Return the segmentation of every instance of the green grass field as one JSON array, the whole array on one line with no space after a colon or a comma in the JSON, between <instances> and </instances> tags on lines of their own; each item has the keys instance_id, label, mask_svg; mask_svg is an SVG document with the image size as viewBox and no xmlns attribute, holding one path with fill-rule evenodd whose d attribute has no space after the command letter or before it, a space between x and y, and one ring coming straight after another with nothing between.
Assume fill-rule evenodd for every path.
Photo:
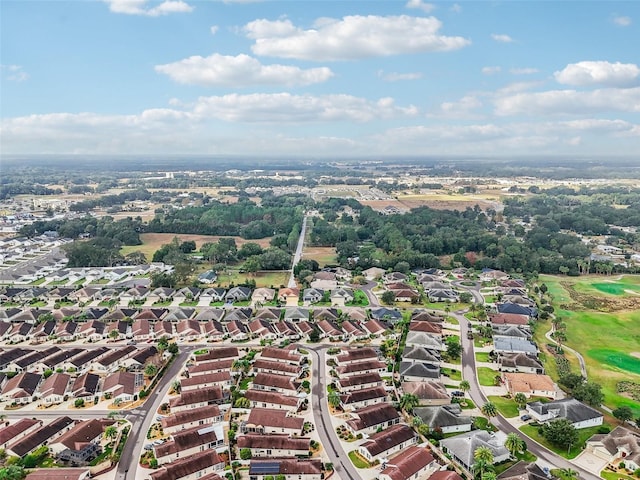
<instances>
[{"instance_id":1,"label":"green grass field","mask_svg":"<svg viewBox=\"0 0 640 480\"><path fill-rule=\"evenodd\" d=\"M585 444L586 440L598 432L599 426L591 427L577 430L578 434L578 439L568 452L566 448L561 448L549 442L538 433L538 427L531 425L524 425L519 429L525 434L552 451L565 458L572 459L576 457L582 450Z\"/></svg>"},{"instance_id":2,"label":"green grass field","mask_svg":"<svg viewBox=\"0 0 640 480\"><path fill-rule=\"evenodd\" d=\"M555 314L563 319L567 326L567 345L581 353L585 359L589 379L602 385L606 405L612 408L627 406L632 408L635 416L640 415L640 403L616 393L616 385L621 379L640 383L640 359L631 354L640 352L640 309L621 309L614 311L596 311L579 302L604 301L603 305L624 306L628 304L623 302L634 302L636 295L624 291L637 289L640 285L640 276L627 276L621 278L600 276L578 277L541 276L540 281L546 284L553 297L553 304L556 309ZM557 379L551 356L546 364L547 373ZM541 335L550 328L550 321L536 333L536 340L546 342ZM578 372L577 359L567 354L574 371ZM567 288L572 288L574 292L570 292Z\"/></svg>"},{"instance_id":3,"label":"green grass field","mask_svg":"<svg viewBox=\"0 0 640 480\"><path fill-rule=\"evenodd\" d=\"M502 415L506 418L511 418L519 416L519 410L517 405L513 399L508 398L500 396L489 396L488 399L497 406L496 407L500 413Z\"/></svg>"},{"instance_id":4,"label":"green grass field","mask_svg":"<svg viewBox=\"0 0 640 480\"><path fill-rule=\"evenodd\" d=\"M485 367L477 367L477 373L478 379L481 386L495 386L495 379L496 375L500 375L498 371Z\"/></svg>"},{"instance_id":5,"label":"green grass field","mask_svg":"<svg viewBox=\"0 0 640 480\"><path fill-rule=\"evenodd\" d=\"M477 352L475 353L476 361L481 362L490 362L489 352Z\"/></svg>"}]
</instances>

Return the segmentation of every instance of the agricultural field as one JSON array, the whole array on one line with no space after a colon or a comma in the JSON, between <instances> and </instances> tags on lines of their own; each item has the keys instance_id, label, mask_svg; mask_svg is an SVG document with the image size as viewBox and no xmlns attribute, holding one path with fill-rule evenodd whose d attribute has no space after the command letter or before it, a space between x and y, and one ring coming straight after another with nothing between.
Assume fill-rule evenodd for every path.
<instances>
[{"instance_id":1,"label":"agricultural field","mask_svg":"<svg viewBox=\"0 0 640 480\"><path fill-rule=\"evenodd\" d=\"M464 210L468 207L472 208L477 204L481 209L495 208L499 201L499 196L495 194L485 196L481 195L465 195L454 193L426 193L424 194L402 194L397 196L397 200L404 208L409 209L425 206L436 209Z\"/></svg>"},{"instance_id":2,"label":"agricultural field","mask_svg":"<svg viewBox=\"0 0 640 480\"><path fill-rule=\"evenodd\" d=\"M174 237L178 237L181 242L188 241L195 241L197 250L205 243L210 242L216 243L222 237L217 236L186 234L160 233L144 233L140 235L142 241L142 245L132 246L124 246L120 251L122 255L126 255L134 251L139 251L143 252L149 261L150 261L156 251L164 244L170 243ZM271 238L247 240L236 236L237 237L230 237L235 239L238 248L245 243L251 242L259 244L263 248L268 248Z\"/></svg>"},{"instance_id":3,"label":"agricultural field","mask_svg":"<svg viewBox=\"0 0 640 480\"><path fill-rule=\"evenodd\" d=\"M635 416L640 415L640 395L636 395L636 399L631 399L631 393L618 393L617 388L618 382L625 381L640 384L640 278L636 276L608 277L598 276L587 276L574 278L566 277L540 276L540 281L546 284L552 296L556 315L562 318L567 326L567 345L581 353L585 360L589 379L601 384L605 395L605 404L613 409L625 405L633 408ZM573 369L577 371L575 364L571 361ZM636 391L640 392L640 385Z\"/></svg>"}]
</instances>

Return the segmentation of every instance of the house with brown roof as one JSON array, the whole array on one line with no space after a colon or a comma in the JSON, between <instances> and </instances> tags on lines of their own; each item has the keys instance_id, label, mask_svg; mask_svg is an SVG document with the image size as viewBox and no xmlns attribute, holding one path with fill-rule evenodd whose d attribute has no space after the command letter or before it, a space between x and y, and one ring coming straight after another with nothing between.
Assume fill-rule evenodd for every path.
<instances>
[{"instance_id":1,"label":"house with brown roof","mask_svg":"<svg viewBox=\"0 0 640 480\"><path fill-rule=\"evenodd\" d=\"M424 380L426 381L410 382L402 382L401 387L403 392L407 394L412 394L418 396L420 406L441 405L445 405L451 403L451 398L442 382L430 380Z\"/></svg>"},{"instance_id":2,"label":"house with brown roof","mask_svg":"<svg viewBox=\"0 0 640 480\"><path fill-rule=\"evenodd\" d=\"M309 454L311 438L301 437L291 437L287 435L279 435L275 434L271 435L248 434L239 436L237 440L238 449L246 448L250 449L252 454L252 458L292 458L300 456L305 456Z\"/></svg>"},{"instance_id":3,"label":"house with brown roof","mask_svg":"<svg viewBox=\"0 0 640 480\"><path fill-rule=\"evenodd\" d=\"M146 347L137 349L133 354L125 358L121 362L121 366L126 368L130 371L140 371L145 367L147 363L154 363L157 367L161 362L160 356L157 347L153 345Z\"/></svg>"},{"instance_id":4,"label":"house with brown roof","mask_svg":"<svg viewBox=\"0 0 640 480\"><path fill-rule=\"evenodd\" d=\"M11 424L8 422L2 424L2 428L0 428L0 448L5 449L6 451L8 443L16 441L26 436L40 428L43 423L42 421L34 418L23 418Z\"/></svg>"},{"instance_id":5,"label":"house with brown roof","mask_svg":"<svg viewBox=\"0 0 640 480\"><path fill-rule=\"evenodd\" d=\"M341 366L339 366L335 369L339 377L346 376L359 375L367 373L377 373L381 375L388 371L386 363L376 360L363 362L351 363Z\"/></svg>"},{"instance_id":6,"label":"house with brown roof","mask_svg":"<svg viewBox=\"0 0 640 480\"><path fill-rule=\"evenodd\" d=\"M86 468L38 468L38 469L30 471L25 478L25 480L86 480L90 478L90 469Z\"/></svg>"},{"instance_id":7,"label":"house with brown roof","mask_svg":"<svg viewBox=\"0 0 640 480\"><path fill-rule=\"evenodd\" d=\"M280 394L295 396L300 389L301 383L296 381L295 378L288 375L282 375L267 373L257 373L252 382L252 388L260 390L275 392L282 393Z\"/></svg>"},{"instance_id":8,"label":"house with brown roof","mask_svg":"<svg viewBox=\"0 0 640 480\"><path fill-rule=\"evenodd\" d=\"M196 427L201 427L207 425L211 425L223 421L223 416L218 405L212 404L201 407L176 412L162 418L160 422L164 432L171 434Z\"/></svg>"},{"instance_id":9,"label":"house with brown roof","mask_svg":"<svg viewBox=\"0 0 640 480\"><path fill-rule=\"evenodd\" d=\"M58 372L52 374L49 378L45 379L39 389L41 400L47 405L59 404L63 402L71 379L70 375L63 373L56 373Z\"/></svg>"},{"instance_id":10,"label":"house with brown roof","mask_svg":"<svg viewBox=\"0 0 640 480\"><path fill-rule=\"evenodd\" d=\"M296 347L283 349L272 347L265 347L259 354L260 358L264 358L271 359L287 363L287 364L299 366L306 363L306 357L298 352Z\"/></svg>"},{"instance_id":11,"label":"house with brown roof","mask_svg":"<svg viewBox=\"0 0 640 480\"><path fill-rule=\"evenodd\" d=\"M250 402L251 408L278 409L290 411L297 411L303 402L303 399L297 396L284 395L280 393L253 389L248 389L244 395Z\"/></svg>"},{"instance_id":12,"label":"house with brown roof","mask_svg":"<svg viewBox=\"0 0 640 480\"><path fill-rule=\"evenodd\" d=\"M287 338L292 341L299 340L301 337L299 332L291 322L285 321L279 321L272 325L277 337L280 338Z\"/></svg>"},{"instance_id":13,"label":"house with brown roof","mask_svg":"<svg viewBox=\"0 0 640 480\"><path fill-rule=\"evenodd\" d=\"M27 372L23 372L8 380L0 392L0 400L18 404L24 404L32 402L42 378L43 377L39 374Z\"/></svg>"},{"instance_id":14,"label":"house with brown roof","mask_svg":"<svg viewBox=\"0 0 640 480\"><path fill-rule=\"evenodd\" d=\"M189 366L186 370L190 377L196 375L204 374L209 373L216 373L226 371L230 371L234 363L234 359L228 358L226 359L217 360L202 362L198 362L193 365Z\"/></svg>"},{"instance_id":15,"label":"house with brown roof","mask_svg":"<svg viewBox=\"0 0 640 480\"><path fill-rule=\"evenodd\" d=\"M284 478L284 480L321 480L323 465L321 459L310 459L306 460L298 459L271 459L267 460L257 459L252 459L249 468L249 474L250 478L258 480L265 480L266 477L272 477L276 476Z\"/></svg>"},{"instance_id":16,"label":"house with brown roof","mask_svg":"<svg viewBox=\"0 0 640 480\"><path fill-rule=\"evenodd\" d=\"M81 374L88 371L93 361L98 359L110 353L111 349L104 347L100 347L96 348L88 349L85 351L66 360L57 366L67 371L72 369Z\"/></svg>"},{"instance_id":17,"label":"house with brown roof","mask_svg":"<svg viewBox=\"0 0 640 480\"><path fill-rule=\"evenodd\" d=\"M367 347L361 348L345 348L336 358L336 364L340 366L354 363L378 361L378 355L374 348Z\"/></svg>"},{"instance_id":18,"label":"house with brown roof","mask_svg":"<svg viewBox=\"0 0 640 480\"><path fill-rule=\"evenodd\" d=\"M186 319L178 322L176 326L176 332L178 336L181 341L194 341L200 338L202 334L199 322L195 320L191 319Z\"/></svg>"},{"instance_id":19,"label":"house with brown roof","mask_svg":"<svg viewBox=\"0 0 640 480\"><path fill-rule=\"evenodd\" d=\"M369 437L367 441L362 444L358 447L358 452L371 463L377 460L382 460L396 453L417 443L417 438L412 428L406 425L399 424L390 427L374 434Z\"/></svg>"},{"instance_id":20,"label":"house with brown roof","mask_svg":"<svg viewBox=\"0 0 640 480\"><path fill-rule=\"evenodd\" d=\"M359 324L350 320L346 320L342 322L341 328L344 333L343 337L347 341L358 341L363 340L368 338L369 336Z\"/></svg>"},{"instance_id":21,"label":"house with brown roof","mask_svg":"<svg viewBox=\"0 0 640 480\"><path fill-rule=\"evenodd\" d=\"M383 403L387 401L387 393L384 387L378 386L375 387L353 390L340 395L340 405L345 410L351 410L363 408L371 405L375 405Z\"/></svg>"},{"instance_id":22,"label":"house with brown roof","mask_svg":"<svg viewBox=\"0 0 640 480\"><path fill-rule=\"evenodd\" d=\"M180 381L182 392L213 386L219 386L223 388L228 388L233 384L233 380L230 371L221 371L223 372L200 374L202 375L195 375L188 378L183 378Z\"/></svg>"},{"instance_id":23,"label":"house with brown roof","mask_svg":"<svg viewBox=\"0 0 640 480\"><path fill-rule=\"evenodd\" d=\"M155 457L160 465L180 459L207 450L216 450L225 445L225 440L222 423L217 425L211 425L199 426L173 433L170 440L153 447Z\"/></svg>"},{"instance_id":24,"label":"house with brown roof","mask_svg":"<svg viewBox=\"0 0 640 480\"><path fill-rule=\"evenodd\" d=\"M112 349L106 354L92 362L90 369L95 372L101 374L105 374L114 372L120 369L124 364L126 359L138 351L138 349L134 346L129 345L122 348Z\"/></svg>"},{"instance_id":25,"label":"house with brown roof","mask_svg":"<svg viewBox=\"0 0 640 480\"><path fill-rule=\"evenodd\" d=\"M252 368L254 373L263 373L289 376L295 379L302 375L307 370L298 366L266 358L259 358L253 362Z\"/></svg>"},{"instance_id":26,"label":"house with brown roof","mask_svg":"<svg viewBox=\"0 0 640 480\"><path fill-rule=\"evenodd\" d=\"M489 315L489 319L492 325L504 325L527 326L529 323L529 317L523 314L501 313L495 313Z\"/></svg>"},{"instance_id":27,"label":"house with brown roof","mask_svg":"<svg viewBox=\"0 0 640 480\"><path fill-rule=\"evenodd\" d=\"M538 358L534 355L521 352L519 353L500 353L497 357L497 362L501 371L537 374L544 374L544 367Z\"/></svg>"},{"instance_id":28,"label":"house with brown roof","mask_svg":"<svg viewBox=\"0 0 640 480\"><path fill-rule=\"evenodd\" d=\"M216 347L210 348L208 352L199 355L195 355L194 357L197 361L220 360L218 359L229 358L236 359L240 358L240 356L238 348L234 346L224 346L220 347Z\"/></svg>"},{"instance_id":29,"label":"house with brown roof","mask_svg":"<svg viewBox=\"0 0 640 480\"><path fill-rule=\"evenodd\" d=\"M160 338L164 337L171 338L174 336L174 326L171 322L167 321L158 321L153 324L153 338Z\"/></svg>"},{"instance_id":30,"label":"house with brown roof","mask_svg":"<svg viewBox=\"0 0 640 480\"><path fill-rule=\"evenodd\" d=\"M518 393L523 393L527 397L535 396L546 397L552 399L556 399L556 386L552 379L547 375L542 375L526 373L503 373L502 377L508 391L513 396Z\"/></svg>"},{"instance_id":31,"label":"house with brown roof","mask_svg":"<svg viewBox=\"0 0 640 480\"><path fill-rule=\"evenodd\" d=\"M176 413L210 405L220 405L229 402L229 397L228 392L225 392L220 386L217 385L183 392L177 397L171 398L169 402L172 413Z\"/></svg>"},{"instance_id":32,"label":"house with brown roof","mask_svg":"<svg viewBox=\"0 0 640 480\"><path fill-rule=\"evenodd\" d=\"M298 288L281 288L278 293L278 300L284 303L288 307L293 307L298 305L299 296L300 292Z\"/></svg>"},{"instance_id":33,"label":"house with brown roof","mask_svg":"<svg viewBox=\"0 0 640 480\"><path fill-rule=\"evenodd\" d=\"M224 462L220 457L215 450L206 450L174 462L163 465L160 469L151 472L148 477L152 480L194 480L198 479L202 480L209 479L209 475L224 471ZM221 480L217 474L212 477Z\"/></svg>"},{"instance_id":34,"label":"house with brown roof","mask_svg":"<svg viewBox=\"0 0 640 480\"><path fill-rule=\"evenodd\" d=\"M106 335L107 327L105 323L99 320L92 320L82 323L75 334L79 338L83 338L95 342L103 339Z\"/></svg>"},{"instance_id":35,"label":"house with brown roof","mask_svg":"<svg viewBox=\"0 0 640 480\"><path fill-rule=\"evenodd\" d=\"M100 376L88 372L76 378L70 392L74 398L80 398L91 397L100 395Z\"/></svg>"},{"instance_id":36,"label":"house with brown roof","mask_svg":"<svg viewBox=\"0 0 640 480\"><path fill-rule=\"evenodd\" d=\"M391 405L387 403L382 403L369 406L359 409L351 414L355 417L345 423L347 427L355 436L360 433L365 434L370 434L375 433L379 428L384 429L400 423L400 416L397 410Z\"/></svg>"},{"instance_id":37,"label":"house with brown roof","mask_svg":"<svg viewBox=\"0 0 640 480\"><path fill-rule=\"evenodd\" d=\"M304 419L300 417L295 417L289 416L289 411L272 409L255 408L251 410L247 419L240 424L240 431L244 434L252 433L263 434L286 434L292 436L301 436L304 423Z\"/></svg>"},{"instance_id":38,"label":"house with brown roof","mask_svg":"<svg viewBox=\"0 0 640 480\"><path fill-rule=\"evenodd\" d=\"M107 425L114 422L95 419L90 419L78 423L70 430L48 444L51 453L59 460L66 463L77 466L85 466L102 452L100 441L104 430Z\"/></svg>"},{"instance_id":39,"label":"house with brown roof","mask_svg":"<svg viewBox=\"0 0 640 480\"><path fill-rule=\"evenodd\" d=\"M103 388L103 393L110 395L110 398L114 401L118 399L123 402L131 402L135 400L138 394L144 385L144 379L142 373L135 373L118 371L107 376L104 381Z\"/></svg>"},{"instance_id":40,"label":"house with brown roof","mask_svg":"<svg viewBox=\"0 0 640 480\"><path fill-rule=\"evenodd\" d=\"M371 319L362 324L363 330L370 335L378 336L383 334L387 329L381 322L375 319Z\"/></svg>"},{"instance_id":41,"label":"house with brown roof","mask_svg":"<svg viewBox=\"0 0 640 480\"><path fill-rule=\"evenodd\" d=\"M29 434L10 443L6 450L8 454L20 457L27 455L37 448L56 439L61 435L73 428L75 422L68 416L59 417Z\"/></svg>"},{"instance_id":42,"label":"house with brown roof","mask_svg":"<svg viewBox=\"0 0 640 480\"><path fill-rule=\"evenodd\" d=\"M209 320L201 323L201 328L206 341L213 342L218 342L223 340L225 336L225 330L223 326L219 321L213 320Z\"/></svg>"},{"instance_id":43,"label":"house with brown roof","mask_svg":"<svg viewBox=\"0 0 640 480\"><path fill-rule=\"evenodd\" d=\"M267 320L261 319L255 319L249 322L248 326L250 333L253 338L258 338L266 340L275 340L278 336L271 322Z\"/></svg>"},{"instance_id":44,"label":"house with brown roof","mask_svg":"<svg viewBox=\"0 0 640 480\"><path fill-rule=\"evenodd\" d=\"M153 334L151 324L148 319L141 318L137 318L132 324L131 329L132 338L137 341L145 341L149 339L153 338Z\"/></svg>"},{"instance_id":45,"label":"house with brown roof","mask_svg":"<svg viewBox=\"0 0 640 480\"><path fill-rule=\"evenodd\" d=\"M384 382L377 371L376 373L367 373L345 377L340 377L336 383L338 390L342 393L346 393L358 390L377 387L384 387Z\"/></svg>"},{"instance_id":46,"label":"house with brown roof","mask_svg":"<svg viewBox=\"0 0 640 480\"><path fill-rule=\"evenodd\" d=\"M434 472L440 468L440 466L429 451L425 448L417 446L411 446L389 460L385 469L378 476L379 480L416 480L421 477L427 478Z\"/></svg>"},{"instance_id":47,"label":"house with brown roof","mask_svg":"<svg viewBox=\"0 0 640 480\"><path fill-rule=\"evenodd\" d=\"M249 339L249 330L247 325L243 321L237 320L233 320L223 326L226 330L229 337L232 341L241 341Z\"/></svg>"}]
</instances>

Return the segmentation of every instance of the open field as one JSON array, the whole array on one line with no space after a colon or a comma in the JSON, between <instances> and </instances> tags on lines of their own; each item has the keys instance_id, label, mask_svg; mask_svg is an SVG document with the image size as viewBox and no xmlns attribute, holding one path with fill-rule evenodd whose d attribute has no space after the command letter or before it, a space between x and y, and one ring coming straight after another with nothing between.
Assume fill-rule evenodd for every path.
<instances>
[{"instance_id":1,"label":"open field","mask_svg":"<svg viewBox=\"0 0 640 480\"><path fill-rule=\"evenodd\" d=\"M336 248L332 247L313 247L305 246L305 247L302 253L302 259L306 259L313 260L317 261L321 268L327 265L335 265L337 262Z\"/></svg>"},{"instance_id":2,"label":"open field","mask_svg":"<svg viewBox=\"0 0 640 480\"><path fill-rule=\"evenodd\" d=\"M211 242L215 242L224 237L216 236L185 234L161 233L145 233L140 235L143 244L136 246L123 246L120 254L125 255L134 251L140 251L144 253L149 261L150 261L156 251L164 244L170 243L174 237L178 237L181 242L188 241L195 241L197 250L201 247L203 243ZM235 239L238 248L245 243L251 242L256 243L265 248L269 247L270 238L247 240L237 236L235 237L229 237Z\"/></svg>"},{"instance_id":3,"label":"open field","mask_svg":"<svg viewBox=\"0 0 640 480\"><path fill-rule=\"evenodd\" d=\"M453 193L431 193L429 194L410 194L398 195L397 198L400 204L409 209L425 206L436 209L464 210L468 207L472 208L477 204L481 209L494 208L499 201L499 196L495 194L485 196L473 195L464 195Z\"/></svg>"},{"instance_id":4,"label":"open field","mask_svg":"<svg viewBox=\"0 0 640 480\"><path fill-rule=\"evenodd\" d=\"M593 276L572 278L547 276L541 276L540 280L546 284L553 297L553 304L556 309L555 314L563 319L567 325L567 345L581 353L585 359L589 379L602 385L606 405L615 408L625 405L631 407L636 415L640 414L640 403L616 392L616 384L623 380L640 383L640 358L637 358L640 351L640 295L623 291L635 289L640 282L640 277L636 276L613 277ZM605 294L602 285L615 287ZM571 361L573 370L577 372L577 367ZM621 292L619 285L626 287Z\"/></svg>"},{"instance_id":5,"label":"open field","mask_svg":"<svg viewBox=\"0 0 640 480\"><path fill-rule=\"evenodd\" d=\"M259 271L254 274L244 273L240 273L230 269L228 273L219 273L218 279L216 285L227 287L231 284L237 285L248 280L255 280L256 284L256 287L273 287L277 288L281 286L286 286L288 282L290 273L289 271Z\"/></svg>"}]
</instances>

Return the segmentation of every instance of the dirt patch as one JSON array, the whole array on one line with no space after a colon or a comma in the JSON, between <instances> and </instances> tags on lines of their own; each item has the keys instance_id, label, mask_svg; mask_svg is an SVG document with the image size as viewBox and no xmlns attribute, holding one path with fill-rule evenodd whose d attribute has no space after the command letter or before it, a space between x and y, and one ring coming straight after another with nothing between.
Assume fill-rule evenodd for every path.
<instances>
[{"instance_id":1,"label":"dirt patch","mask_svg":"<svg viewBox=\"0 0 640 480\"><path fill-rule=\"evenodd\" d=\"M177 236L182 242L187 241L195 241L198 250L204 243L211 242L216 242L221 238L234 238L238 247L250 242L259 244L263 248L268 248L271 238L257 239L252 239L248 240L237 236L230 237L188 234L158 233L145 233L140 235L144 245L155 245L159 248L162 244L166 244L171 242L173 238Z\"/></svg>"},{"instance_id":2,"label":"dirt patch","mask_svg":"<svg viewBox=\"0 0 640 480\"><path fill-rule=\"evenodd\" d=\"M477 204L482 210L486 210L490 208L495 208L495 202L491 202L483 200L453 200L431 199L421 199L419 200L400 200L399 203L408 209L423 207L425 206L437 210L455 210L464 211L467 207L472 208Z\"/></svg>"},{"instance_id":3,"label":"dirt patch","mask_svg":"<svg viewBox=\"0 0 640 480\"><path fill-rule=\"evenodd\" d=\"M636 358L640 358L640 352L630 352L629 355Z\"/></svg>"},{"instance_id":4,"label":"dirt patch","mask_svg":"<svg viewBox=\"0 0 640 480\"><path fill-rule=\"evenodd\" d=\"M402 211L407 211L411 208L403 204L404 203L394 199L390 199L388 200L359 200L360 203L365 206L369 206L375 210L382 210L388 206L394 207Z\"/></svg>"}]
</instances>

